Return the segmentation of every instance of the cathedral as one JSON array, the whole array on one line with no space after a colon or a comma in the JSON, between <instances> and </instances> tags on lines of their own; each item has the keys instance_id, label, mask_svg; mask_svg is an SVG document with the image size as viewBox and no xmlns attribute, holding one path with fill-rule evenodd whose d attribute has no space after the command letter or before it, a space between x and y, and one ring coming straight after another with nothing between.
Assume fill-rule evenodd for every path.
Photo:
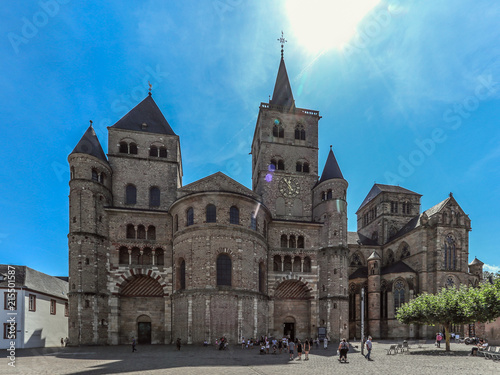
<instances>
[{"instance_id":1,"label":"cathedral","mask_svg":"<svg viewBox=\"0 0 500 375\"><path fill-rule=\"evenodd\" d=\"M468 265L470 220L451 194L431 208L420 210L420 194L399 186L375 184L357 210L357 232L349 232L347 224L347 183L331 147L325 164L320 166L318 160L318 123L321 118L319 111L296 107L282 52L272 98L260 104L251 148L252 166L252 190L220 172L186 185L182 184L183 169L180 140L150 94L108 130L108 155L104 152L93 128L89 127L68 158L70 170L69 216L69 340L72 345L107 345L128 344L134 336L139 343L168 344L180 337L183 343L198 344L224 336L232 343L259 336L302 338L326 335L331 340L360 337L362 329L374 338L429 338L435 335L436 327L400 324L394 317L399 306L421 292L435 293L442 288L461 284L476 285L482 276L483 263L476 259Z\"/></svg>"}]
</instances>

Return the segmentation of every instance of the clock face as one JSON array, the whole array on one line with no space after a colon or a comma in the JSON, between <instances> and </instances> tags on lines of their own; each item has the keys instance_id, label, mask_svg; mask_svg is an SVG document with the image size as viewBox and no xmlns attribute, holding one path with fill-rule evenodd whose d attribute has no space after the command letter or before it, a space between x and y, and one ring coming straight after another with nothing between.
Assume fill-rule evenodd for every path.
<instances>
[{"instance_id":1,"label":"clock face","mask_svg":"<svg viewBox=\"0 0 500 375\"><path fill-rule=\"evenodd\" d=\"M300 187L296 179L295 179L291 177L284 177L280 180L279 185L279 190L282 195L287 198L294 197L299 194L300 190Z\"/></svg>"}]
</instances>

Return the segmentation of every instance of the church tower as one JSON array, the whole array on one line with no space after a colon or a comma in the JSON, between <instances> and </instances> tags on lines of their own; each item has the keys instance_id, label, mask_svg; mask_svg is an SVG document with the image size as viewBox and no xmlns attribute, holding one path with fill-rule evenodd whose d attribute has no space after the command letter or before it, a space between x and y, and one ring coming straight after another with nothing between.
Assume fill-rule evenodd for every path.
<instances>
[{"instance_id":1,"label":"church tower","mask_svg":"<svg viewBox=\"0 0 500 375\"><path fill-rule=\"evenodd\" d=\"M252 189L262 197L263 202L270 210L274 218L284 220L312 221L312 196L311 191L317 181L318 171L317 159L318 141L318 122L320 118L318 111L296 108L283 56L283 44L285 40L282 36L280 40L282 44L281 57L278 72L272 97L268 103L261 103L252 145Z\"/></svg>"},{"instance_id":2,"label":"church tower","mask_svg":"<svg viewBox=\"0 0 500 375\"><path fill-rule=\"evenodd\" d=\"M342 174L332 149L330 149L323 172L317 184L313 190L313 209L314 221L324 224L320 231L320 249L318 253L319 275L319 313L321 321L325 321L326 327L331 339L340 339L348 336L348 309L347 290L348 286L347 261L349 252L347 246L347 210L346 193L348 185Z\"/></svg>"},{"instance_id":3,"label":"church tower","mask_svg":"<svg viewBox=\"0 0 500 375\"><path fill-rule=\"evenodd\" d=\"M111 186L112 182L112 171L94 130L91 124L68 158L71 176L69 184L70 188L69 202L70 224L68 237L69 255L69 343L74 344L93 345L91 344L106 344L107 336L108 302L107 277L108 229L106 207L112 204Z\"/></svg>"}]
</instances>

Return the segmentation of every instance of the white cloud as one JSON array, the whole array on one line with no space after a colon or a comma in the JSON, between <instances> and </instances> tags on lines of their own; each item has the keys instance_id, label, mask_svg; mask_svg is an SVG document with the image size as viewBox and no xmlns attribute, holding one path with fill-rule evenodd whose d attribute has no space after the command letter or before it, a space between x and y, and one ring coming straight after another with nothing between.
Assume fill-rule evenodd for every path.
<instances>
[{"instance_id":1,"label":"white cloud","mask_svg":"<svg viewBox=\"0 0 500 375\"><path fill-rule=\"evenodd\" d=\"M483 270L486 271L494 273L500 272L500 266L497 266L485 264L484 263Z\"/></svg>"}]
</instances>

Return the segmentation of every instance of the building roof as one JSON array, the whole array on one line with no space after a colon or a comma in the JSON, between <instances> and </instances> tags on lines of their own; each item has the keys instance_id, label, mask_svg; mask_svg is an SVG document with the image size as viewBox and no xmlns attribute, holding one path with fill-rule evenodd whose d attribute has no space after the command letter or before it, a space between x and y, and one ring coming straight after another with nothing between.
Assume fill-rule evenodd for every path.
<instances>
[{"instance_id":1,"label":"building roof","mask_svg":"<svg viewBox=\"0 0 500 375\"><path fill-rule=\"evenodd\" d=\"M272 97L270 104L287 108L291 108L295 106L295 102L293 96L289 80L283 57L282 56L280 63L278 72Z\"/></svg>"},{"instance_id":2,"label":"building roof","mask_svg":"<svg viewBox=\"0 0 500 375\"><path fill-rule=\"evenodd\" d=\"M25 266L10 266L3 264L0 267L0 274L4 275L8 275L9 267L14 267L15 275L15 282L16 288L26 288L38 292L64 299L68 298L69 285L67 281L62 280L59 278L48 275ZM0 287L8 287L8 282L6 278L2 281L0 281Z\"/></svg>"},{"instance_id":3,"label":"building roof","mask_svg":"<svg viewBox=\"0 0 500 375\"><path fill-rule=\"evenodd\" d=\"M172 135L176 135L173 131L165 118L150 94L146 98L137 105L110 128L123 129L137 131L160 134ZM146 127L142 125L146 123Z\"/></svg>"},{"instance_id":4,"label":"building roof","mask_svg":"<svg viewBox=\"0 0 500 375\"><path fill-rule=\"evenodd\" d=\"M404 273L409 272L416 273L416 271L409 266L404 262L400 260L400 261L391 264L381 268L381 275L397 273Z\"/></svg>"},{"instance_id":5,"label":"building roof","mask_svg":"<svg viewBox=\"0 0 500 375\"><path fill-rule=\"evenodd\" d=\"M475 257L473 261L469 264L469 266L478 265L483 265L485 264L476 258L478 257Z\"/></svg>"},{"instance_id":6,"label":"building roof","mask_svg":"<svg viewBox=\"0 0 500 375\"><path fill-rule=\"evenodd\" d=\"M372 253L367 260L367 261L376 260L380 260L381 258L376 251L373 251Z\"/></svg>"},{"instance_id":7,"label":"building roof","mask_svg":"<svg viewBox=\"0 0 500 375\"><path fill-rule=\"evenodd\" d=\"M91 155L99 159L107 162L107 159L95 132L91 124L80 140L74 149L70 154L78 153L82 153L86 154Z\"/></svg>"},{"instance_id":8,"label":"building roof","mask_svg":"<svg viewBox=\"0 0 500 375\"><path fill-rule=\"evenodd\" d=\"M366 267L360 267L349 276L349 280L360 278L367 278L368 274L368 268Z\"/></svg>"},{"instance_id":9,"label":"building roof","mask_svg":"<svg viewBox=\"0 0 500 375\"><path fill-rule=\"evenodd\" d=\"M399 193L409 194L421 196L422 195L399 186L379 184L374 184L372 188L358 209L356 213L358 212L366 205L382 192Z\"/></svg>"},{"instance_id":10,"label":"building roof","mask_svg":"<svg viewBox=\"0 0 500 375\"><path fill-rule=\"evenodd\" d=\"M332 150L332 146L330 146L330 150L321 177L319 181L319 183L332 179L343 179L343 175L342 174L339 166Z\"/></svg>"},{"instance_id":11,"label":"building roof","mask_svg":"<svg viewBox=\"0 0 500 375\"><path fill-rule=\"evenodd\" d=\"M348 232L348 236L347 241L348 239L348 245L357 245L355 244L361 245L374 246L378 246L378 243L375 241L357 232Z\"/></svg>"}]
</instances>

